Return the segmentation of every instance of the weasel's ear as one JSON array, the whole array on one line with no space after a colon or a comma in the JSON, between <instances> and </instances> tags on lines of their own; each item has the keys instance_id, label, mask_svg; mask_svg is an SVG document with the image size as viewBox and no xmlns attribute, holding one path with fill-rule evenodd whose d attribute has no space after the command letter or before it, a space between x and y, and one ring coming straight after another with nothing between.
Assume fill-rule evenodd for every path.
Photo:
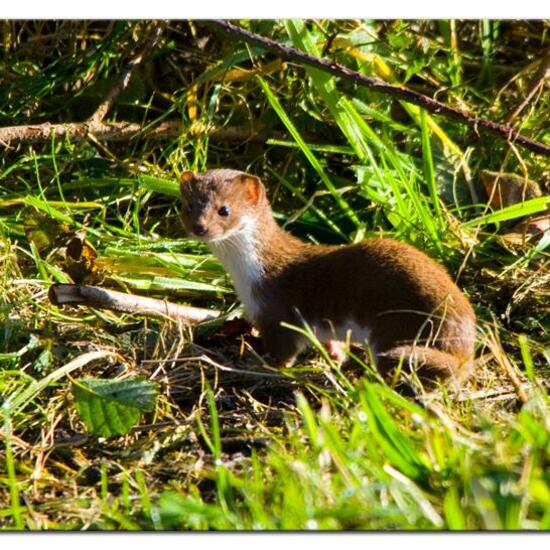
<instances>
[{"instance_id":1,"label":"weasel's ear","mask_svg":"<svg viewBox=\"0 0 550 550\"><path fill-rule=\"evenodd\" d=\"M256 205L265 193L264 187L260 179L254 176L248 175L244 175L240 178L242 183L245 187L247 196L252 204Z\"/></svg>"},{"instance_id":2,"label":"weasel's ear","mask_svg":"<svg viewBox=\"0 0 550 550\"><path fill-rule=\"evenodd\" d=\"M189 170L186 170L181 174L180 179L180 190L183 192L188 184L196 178L195 173Z\"/></svg>"}]
</instances>

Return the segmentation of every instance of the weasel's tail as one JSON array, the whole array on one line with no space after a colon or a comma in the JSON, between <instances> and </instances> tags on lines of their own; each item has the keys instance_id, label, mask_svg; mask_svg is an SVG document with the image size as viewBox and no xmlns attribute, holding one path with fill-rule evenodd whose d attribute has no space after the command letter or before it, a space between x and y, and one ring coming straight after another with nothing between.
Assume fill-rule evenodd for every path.
<instances>
[{"instance_id":1,"label":"weasel's tail","mask_svg":"<svg viewBox=\"0 0 550 550\"><path fill-rule=\"evenodd\" d=\"M402 372L416 375L426 390L433 389L439 381L455 387L459 385L470 375L471 365L470 358L461 358L444 351L433 348L411 345L402 345L377 354L376 358L378 370L386 379L390 380L400 364Z\"/></svg>"}]
</instances>

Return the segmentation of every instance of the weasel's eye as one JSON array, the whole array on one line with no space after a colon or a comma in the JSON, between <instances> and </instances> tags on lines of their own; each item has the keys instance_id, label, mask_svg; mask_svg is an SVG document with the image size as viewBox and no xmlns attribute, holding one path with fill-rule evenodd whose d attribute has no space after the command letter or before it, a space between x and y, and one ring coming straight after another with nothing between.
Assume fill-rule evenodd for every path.
<instances>
[{"instance_id":1,"label":"weasel's eye","mask_svg":"<svg viewBox=\"0 0 550 550\"><path fill-rule=\"evenodd\" d=\"M219 215L223 217L227 217L229 215L230 211L228 207L227 206L223 206L219 208L218 213Z\"/></svg>"}]
</instances>

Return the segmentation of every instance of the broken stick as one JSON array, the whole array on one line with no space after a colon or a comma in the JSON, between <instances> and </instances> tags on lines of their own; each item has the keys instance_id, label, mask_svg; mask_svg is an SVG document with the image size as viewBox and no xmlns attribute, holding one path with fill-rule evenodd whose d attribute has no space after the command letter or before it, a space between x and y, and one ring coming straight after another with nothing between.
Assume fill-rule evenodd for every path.
<instances>
[{"instance_id":1,"label":"broken stick","mask_svg":"<svg viewBox=\"0 0 550 550\"><path fill-rule=\"evenodd\" d=\"M48 295L51 302L55 305L84 305L90 307L140 315L150 317L168 319L190 325L195 325L205 321L209 321L217 318L223 313L219 310L208 309L184 306L163 300L150 298L86 285L62 284L55 284L50 287Z\"/></svg>"}]
</instances>

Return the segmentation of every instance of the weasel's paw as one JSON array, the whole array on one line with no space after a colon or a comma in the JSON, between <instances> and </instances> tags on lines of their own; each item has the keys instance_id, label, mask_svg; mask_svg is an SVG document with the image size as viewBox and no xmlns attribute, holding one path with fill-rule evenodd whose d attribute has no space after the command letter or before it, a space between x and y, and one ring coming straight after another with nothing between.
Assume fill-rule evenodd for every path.
<instances>
[{"instance_id":1,"label":"weasel's paw","mask_svg":"<svg viewBox=\"0 0 550 550\"><path fill-rule=\"evenodd\" d=\"M347 354L345 353L346 343L341 341L335 340L330 340L323 343L331 359L339 365L343 364L347 358Z\"/></svg>"},{"instance_id":2,"label":"weasel's paw","mask_svg":"<svg viewBox=\"0 0 550 550\"><path fill-rule=\"evenodd\" d=\"M276 357L271 354L267 353L264 357L271 366L280 369L290 368L295 364L296 360L296 356L290 357L291 358Z\"/></svg>"}]
</instances>

